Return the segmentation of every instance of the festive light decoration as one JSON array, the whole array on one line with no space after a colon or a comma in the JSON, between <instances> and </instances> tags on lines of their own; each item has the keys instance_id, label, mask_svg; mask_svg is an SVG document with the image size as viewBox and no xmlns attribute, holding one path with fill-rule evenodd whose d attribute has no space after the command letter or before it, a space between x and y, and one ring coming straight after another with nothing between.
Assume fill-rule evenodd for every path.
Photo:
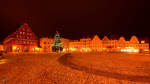
<instances>
[{"instance_id":1,"label":"festive light decoration","mask_svg":"<svg viewBox=\"0 0 150 84\"><path fill-rule=\"evenodd\" d=\"M60 36L58 32L57 31L54 37L52 48L52 51L55 52L62 51L63 50L61 42Z\"/></svg>"}]
</instances>

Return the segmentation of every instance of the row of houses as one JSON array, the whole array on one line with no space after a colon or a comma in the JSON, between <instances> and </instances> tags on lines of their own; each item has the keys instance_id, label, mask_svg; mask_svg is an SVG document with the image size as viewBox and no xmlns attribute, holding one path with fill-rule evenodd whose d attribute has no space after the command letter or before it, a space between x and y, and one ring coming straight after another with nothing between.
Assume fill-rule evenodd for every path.
<instances>
[{"instance_id":1,"label":"row of houses","mask_svg":"<svg viewBox=\"0 0 150 84\"><path fill-rule=\"evenodd\" d=\"M132 36L130 40L128 41L126 41L124 37L121 37L117 40L110 40L106 35L102 40L97 36L99 35L96 35L92 38L85 38L78 40L72 40L61 38L62 44L64 49L62 50L67 51L75 51L84 52L97 51L104 52L102 51L111 52L140 52L149 51L149 43L146 43L145 40L139 41L137 37L136 36ZM51 38L41 38L40 41L40 46L42 47L42 51L45 52L51 52L52 42L53 44L53 39Z\"/></svg>"},{"instance_id":2,"label":"row of houses","mask_svg":"<svg viewBox=\"0 0 150 84\"><path fill-rule=\"evenodd\" d=\"M28 25L29 24L25 23L23 25L14 32L4 39L3 44L3 50L7 52L34 52L38 50L38 38L32 30Z\"/></svg>"},{"instance_id":3,"label":"row of houses","mask_svg":"<svg viewBox=\"0 0 150 84\"><path fill-rule=\"evenodd\" d=\"M100 39L98 35L96 35L91 38L84 38L77 40L73 40L62 38L61 37L61 41L63 48L63 52L71 52L75 51L80 52L100 51L101 52L105 51L108 52L140 52L149 51L149 42L147 42L144 40L139 40L136 36L132 36L130 40L125 40L125 38L123 37L118 38L120 39L114 40L110 39L106 36L105 35L103 39ZM52 50L53 38L46 38L44 37L39 40L38 39L38 38L28 25L29 24L25 23L23 25L14 32L4 39L3 44L4 45L0 45L0 49L4 51L11 52L52 52ZM38 44L39 42L39 46Z\"/></svg>"}]
</instances>

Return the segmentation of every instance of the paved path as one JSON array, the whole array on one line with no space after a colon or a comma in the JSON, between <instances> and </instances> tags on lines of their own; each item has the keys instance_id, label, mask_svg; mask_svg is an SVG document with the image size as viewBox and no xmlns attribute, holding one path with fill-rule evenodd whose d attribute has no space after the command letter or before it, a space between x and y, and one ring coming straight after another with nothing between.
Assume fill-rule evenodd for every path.
<instances>
[{"instance_id":1,"label":"paved path","mask_svg":"<svg viewBox=\"0 0 150 84\"><path fill-rule=\"evenodd\" d=\"M101 70L91 69L85 66L76 65L69 60L73 58L72 57L71 54L67 54L65 55L61 57L60 57L58 61L59 61L59 63L63 64L63 65L71 68L74 69L81 71L83 71L87 73L90 73L95 75L109 77L121 80L124 80L138 82L146 82L150 83L150 76L140 76L136 75L135 77L135 75L131 75L121 74L116 72L116 73L109 72Z\"/></svg>"},{"instance_id":2,"label":"paved path","mask_svg":"<svg viewBox=\"0 0 150 84\"><path fill-rule=\"evenodd\" d=\"M143 77L137 76L137 77L130 75L126 75L98 70L89 69L89 68L82 66L72 64L69 59L72 59L71 54L47 54L41 55L37 54L39 55L22 55L12 56L8 57L10 61L8 63L2 64L0 65L0 84L5 84L1 81L3 78L7 78L8 80L6 84L148 84L150 78L148 77ZM131 78L134 77L136 78Z\"/></svg>"},{"instance_id":3,"label":"paved path","mask_svg":"<svg viewBox=\"0 0 150 84\"><path fill-rule=\"evenodd\" d=\"M6 59L1 59L0 62L0 64L4 64L7 63L8 60Z\"/></svg>"}]
</instances>

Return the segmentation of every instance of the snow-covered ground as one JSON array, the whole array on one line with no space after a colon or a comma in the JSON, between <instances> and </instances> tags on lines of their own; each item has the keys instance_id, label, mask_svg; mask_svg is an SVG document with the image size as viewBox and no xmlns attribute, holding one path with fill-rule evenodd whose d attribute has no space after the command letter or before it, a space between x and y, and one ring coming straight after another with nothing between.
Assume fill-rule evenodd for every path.
<instances>
[{"instance_id":1,"label":"snow-covered ground","mask_svg":"<svg viewBox=\"0 0 150 84\"><path fill-rule=\"evenodd\" d=\"M3 64L0 64L0 84L4 84L6 83L2 83L3 78L7 78L6 84L145 84L150 84L150 56L148 55L133 54L119 53L100 53L94 52L96 53L75 53L67 54L63 53L59 54L54 53L44 54L28 54L30 53L22 54L9 54L5 55L5 59L7 59L7 62Z\"/></svg>"}]
</instances>

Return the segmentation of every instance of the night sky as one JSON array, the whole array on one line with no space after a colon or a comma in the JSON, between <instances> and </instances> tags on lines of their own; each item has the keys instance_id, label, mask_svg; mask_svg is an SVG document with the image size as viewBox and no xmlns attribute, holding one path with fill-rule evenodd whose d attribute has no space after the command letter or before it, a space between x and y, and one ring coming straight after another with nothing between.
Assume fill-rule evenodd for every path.
<instances>
[{"instance_id":1,"label":"night sky","mask_svg":"<svg viewBox=\"0 0 150 84\"><path fill-rule=\"evenodd\" d=\"M53 34L54 36L56 30L58 30L61 36L67 38L76 39L81 37L90 36L97 34L102 38L105 35L109 35L107 36L113 35L126 36L124 37L128 38L132 35L136 35L139 37L146 37L144 36L150 37L149 28L150 30L150 7L148 2L145 2L149 0L96 0L98 1L92 0L59 0L61 1L55 0L3 0L0 3L0 41L2 42L3 39L9 34L13 32L18 28L25 22L29 24L34 32L40 37L46 36L53 37Z\"/></svg>"}]
</instances>

